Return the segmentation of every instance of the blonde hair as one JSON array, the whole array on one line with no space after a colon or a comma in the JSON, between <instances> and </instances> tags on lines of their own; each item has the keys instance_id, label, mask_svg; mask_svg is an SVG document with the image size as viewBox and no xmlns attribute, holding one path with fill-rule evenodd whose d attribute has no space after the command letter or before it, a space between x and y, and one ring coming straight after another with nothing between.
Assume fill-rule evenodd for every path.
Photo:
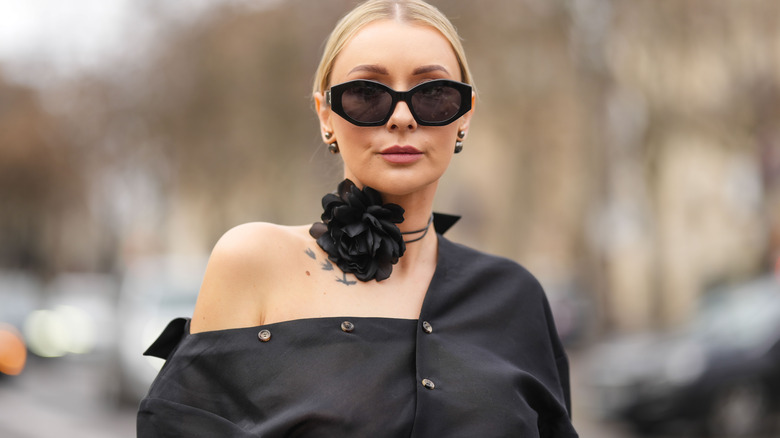
<instances>
[{"instance_id":1,"label":"blonde hair","mask_svg":"<svg viewBox=\"0 0 780 438\"><path fill-rule=\"evenodd\" d=\"M439 31L450 43L454 51L460 67L461 81L473 85L471 75L460 38L455 28L446 16L433 6L421 0L368 0L355 8L339 21L327 40L323 54L315 75L313 92L322 92L328 88L332 69L336 58L349 40L365 26L375 21L386 19L397 20L401 22L431 26Z\"/></svg>"}]
</instances>

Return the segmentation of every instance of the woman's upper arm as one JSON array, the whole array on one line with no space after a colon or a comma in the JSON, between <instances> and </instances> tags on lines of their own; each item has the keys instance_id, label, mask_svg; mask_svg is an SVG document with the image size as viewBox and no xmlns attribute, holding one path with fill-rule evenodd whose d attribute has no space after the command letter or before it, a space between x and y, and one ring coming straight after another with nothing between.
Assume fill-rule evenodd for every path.
<instances>
[{"instance_id":1,"label":"woman's upper arm","mask_svg":"<svg viewBox=\"0 0 780 438\"><path fill-rule=\"evenodd\" d=\"M251 223L238 226L225 233L216 244L209 259L195 308L190 328L192 333L215 330L252 326L262 324L262 302L268 279L266 274L272 271L268 265L272 260L265 255L269 253L267 246L275 241L278 234L273 225L261 223Z\"/></svg>"}]
</instances>

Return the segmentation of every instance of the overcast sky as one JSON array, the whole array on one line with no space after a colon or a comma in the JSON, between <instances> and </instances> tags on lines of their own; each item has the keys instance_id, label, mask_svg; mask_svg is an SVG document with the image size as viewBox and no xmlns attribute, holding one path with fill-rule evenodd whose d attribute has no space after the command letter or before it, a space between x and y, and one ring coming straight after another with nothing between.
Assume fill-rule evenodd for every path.
<instances>
[{"instance_id":1,"label":"overcast sky","mask_svg":"<svg viewBox=\"0 0 780 438\"><path fill-rule=\"evenodd\" d=\"M115 47L120 43L127 21L134 13L131 7L132 0L77 0L73 1L51 0L0 0L0 62L15 68L22 64L48 64L53 68L66 70L91 66L107 51Z\"/></svg>"},{"instance_id":2,"label":"overcast sky","mask_svg":"<svg viewBox=\"0 0 780 438\"><path fill-rule=\"evenodd\" d=\"M266 7L277 1L271 0L0 0L0 65L5 75L17 80L33 79L43 69L49 69L48 74L69 74L87 69L103 68L116 54L125 50L129 41L136 47L147 42L154 31L156 23L143 13L145 4L152 6L155 11L185 19L196 17L215 5L229 3L247 7Z\"/></svg>"}]
</instances>

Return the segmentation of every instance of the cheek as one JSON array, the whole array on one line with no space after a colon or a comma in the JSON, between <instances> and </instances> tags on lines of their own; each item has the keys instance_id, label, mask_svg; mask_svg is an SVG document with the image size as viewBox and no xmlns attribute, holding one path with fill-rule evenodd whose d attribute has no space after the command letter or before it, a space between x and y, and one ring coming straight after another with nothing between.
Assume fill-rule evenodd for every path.
<instances>
[{"instance_id":1,"label":"cheek","mask_svg":"<svg viewBox=\"0 0 780 438\"><path fill-rule=\"evenodd\" d=\"M339 147L341 151L342 155L345 159L349 158L363 160L367 159L370 154L371 156L373 142L371 136L358 132L356 133L353 132L349 133L343 133L339 142Z\"/></svg>"},{"instance_id":2,"label":"cheek","mask_svg":"<svg viewBox=\"0 0 780 438\"><path fill-rule=\"evenodd\" d=\"M363 128L355 126L345 121L337 126L333 125L338 135L337 143L338 142L340 151L340 155L346 167L358 171L364 171L372 169L373 164L372 159L376 158L372 152L376 140L375 128Z\"/></svg>"},{"instance_id":3,"label":"cheek","mask_svg":"<svg viewBox=\"0 0 780 438\"><path fill-rule=\"evenodd\" d=\"M371 135L373 129L356 126L339 117L336 121L335 119L333 123L334 130L337 134L339 145L343 143L344 147L364 147L366 143L370 141Z\"/></svg>"},{"instance_id":4,"label":"cheek","mask_svg":"<svg viewBox=\"0 0 780 438\"><path fill-rule=\"evenodd\" d=\"M448 129L444 130L434 137L435 147L438 152L444 154L452 154L454 150L456 138L456 132Z\"/></svg>"}]
</instances>

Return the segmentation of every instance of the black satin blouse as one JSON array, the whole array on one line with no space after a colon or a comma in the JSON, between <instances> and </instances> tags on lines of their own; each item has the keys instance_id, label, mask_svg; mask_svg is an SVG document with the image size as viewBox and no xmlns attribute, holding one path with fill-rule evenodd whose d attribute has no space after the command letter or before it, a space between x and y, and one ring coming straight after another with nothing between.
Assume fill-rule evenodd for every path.
<instances>
[{"instance_id":1,"label":"black satin blouse","mask_svg":"<svg viewBox=\"0 0 780 438\"><path fill-rule=\"evenodd\" d=\"M438 236L438 263L418 320L345 316L296 320L254 327L189 334L189 320L175 319L146 353L168 359L141 404L137 421L137 437L525 437L578 437L570 421L568 362L556 332L547 299L535 278L515 262L476 251Z\"/></svg>"}]
</instances>

